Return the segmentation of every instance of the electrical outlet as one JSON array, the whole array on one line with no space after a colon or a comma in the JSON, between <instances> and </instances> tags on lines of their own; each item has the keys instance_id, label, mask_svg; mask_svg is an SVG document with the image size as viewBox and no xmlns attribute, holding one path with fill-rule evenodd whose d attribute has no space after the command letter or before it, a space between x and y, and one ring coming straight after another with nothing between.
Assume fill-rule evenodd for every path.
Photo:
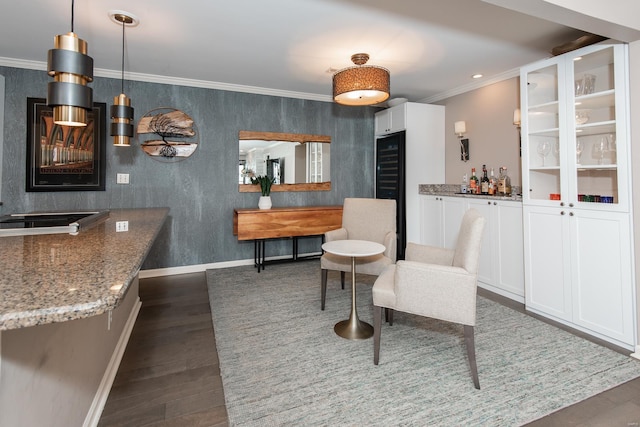
<instances>
[{"instance_id":1,"label":"electrical outlet","mask_svg":"<svg viewBox=\"0 0 640 427\"><path fill-rule=\"evenodd\" d=\"M116 182L119 184L129 184L129 174L122 173L118 173Z\"/></svg>"},{"instance_id":2,"label":"electrical outlet","mask_svg":"<svg viewBox=\"0 0 640 427\"><path fill-rule=\"evenodd\" d=\"M121 232L128 231L128 221L116 221L116 232Z\"/></svg>"}]
</instances>

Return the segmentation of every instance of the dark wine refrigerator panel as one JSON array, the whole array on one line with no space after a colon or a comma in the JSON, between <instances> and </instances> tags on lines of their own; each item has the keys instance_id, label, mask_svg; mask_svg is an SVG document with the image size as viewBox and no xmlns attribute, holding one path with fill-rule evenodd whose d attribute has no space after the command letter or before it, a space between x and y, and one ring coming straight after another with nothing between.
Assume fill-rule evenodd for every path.
<instances>
[{"instance_id":1,"label":"dark wine refrigerator panel","mask_svg":"<svg viewBox=\"0 0 640 427\"><path fill-rule=\"evenodd\" d=\"M406 236L406 220L405 211L406 207L405 196L405 132L403 131L376 139L376 176L375 197L381 199L392 199L396 200L397 210L397 259L401 260L405 258Z\"/></svg>"}]
</instances>

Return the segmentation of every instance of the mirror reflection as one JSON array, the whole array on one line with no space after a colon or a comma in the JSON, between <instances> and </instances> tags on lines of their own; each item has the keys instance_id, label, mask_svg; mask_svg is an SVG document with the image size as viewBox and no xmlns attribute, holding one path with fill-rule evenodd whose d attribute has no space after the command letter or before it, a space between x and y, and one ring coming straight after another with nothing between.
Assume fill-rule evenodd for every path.
<instances>
[{"instance_id":1,"label":"mirror reflection","mask_svg":"<svg viewBox=\"0 0 640 427\"><path fill-rule=\"evenodd\" d=\"M238 184L251 185L251 177L265 175L274 179L273 191L296 191L295 184L317 184L330 182L330 137L322 135L296 134L262 132L240 131L239 143ZM304 190L313 190L313 186L305 185ZM249 189L243 190L241 187L240 191L250 191Z\"/></svg>"}]
</instances>

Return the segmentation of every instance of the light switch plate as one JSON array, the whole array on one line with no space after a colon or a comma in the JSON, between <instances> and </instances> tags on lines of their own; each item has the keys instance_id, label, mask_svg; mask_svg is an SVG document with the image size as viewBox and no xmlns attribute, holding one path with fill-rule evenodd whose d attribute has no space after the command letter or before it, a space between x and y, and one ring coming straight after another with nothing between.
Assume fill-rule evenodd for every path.
<instances>
[{"instance_id":1,"label":"light switch plate","mask_svg":"<svg viewBox=\"0 0 640 427\"><path fill-rule=\"evenodd\" d=\"M117 221L116 224L116 232L121 232L128 231L128 221Z\"/></svg>"}]
</instances>

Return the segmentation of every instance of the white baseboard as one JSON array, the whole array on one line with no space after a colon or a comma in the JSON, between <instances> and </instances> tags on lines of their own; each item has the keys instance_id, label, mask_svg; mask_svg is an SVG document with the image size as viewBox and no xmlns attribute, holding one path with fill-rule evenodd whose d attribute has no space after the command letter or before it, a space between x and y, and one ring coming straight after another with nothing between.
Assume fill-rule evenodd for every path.
<instances>
[{"instance_id":1,"label":"white baseboard","mask_svg":"<svg viewBox=\"0 0 640 427\"><path fill-rule=\"evenodd\" d=\"M139 296L133 306L105 372L84 422L82 427L92 427L97 426L111 389L130 336L142 304Z\"/></svg>"},{"instance_id":2,"label":"white baseboard","mask_svg":"<svg viewBox=\"0 0 640 427\"><path fill-rule=\"evenodd\" d=\"M636 345L635 350L635 352L630 355L632 357L638 359L640 359L640 345Z\"/></svg>"},{"instance_id":3,"label":"white baseboard","mask_svg":"<svg viewBox=\"0 0 640 427\"><path fill-rule=\"evenodd\" d=\"M203 272L209 269L216 269L250 265L254 265L254 258L250 259L238 260L195 265L165 268L145 270L141 270L139 273L139 278L141 279L182 274ZM273 260L277 260L291 258L287 255L280 256L268 257L267 256L266 261ZM297 255L300 257L321 255L317 252L315 253L306 253Z\"/></svg>"}]
</instances>

